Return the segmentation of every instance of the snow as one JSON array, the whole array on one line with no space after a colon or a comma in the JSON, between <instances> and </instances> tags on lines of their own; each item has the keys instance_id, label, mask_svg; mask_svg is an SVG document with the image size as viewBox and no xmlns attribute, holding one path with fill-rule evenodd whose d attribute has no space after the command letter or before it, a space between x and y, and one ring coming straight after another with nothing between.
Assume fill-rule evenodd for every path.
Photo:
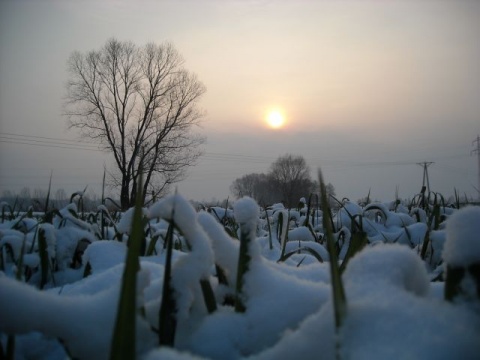
<instances>
[{"instance_id":1,"label":"snow","mask_svg":"<svg viewBox=\"0 0 480 360\"><path fill-rule=\"evenodd\" d=\"M301 250L300 252L303 254L309 252L302 251L303 249L308 248L316 252L321 257L323 261L329 261L329 256L328 252L325 247L324 247L318 243L311 241L288 241L286 245L286 253L297 250ZM312 257L313 264L319 262Z\"/></svg>"},{"instance_id":2,"label":"snow","mask_svg":"<svg viewBox=\"0 0 480 360\"><path fill-rule=\"evenodd\" d=\"M0 229L0 248L8 244L11 248L15 259L18 259L20 255L23 242L24 242L24 235L22 232L12 229Z\"/></svg>"},{"instance_id":3,"label":"snow","mask_svg":"<svg viewBox=\"0 0 480 360\"><path fill-rule=\"evenodd\" d=\"M451 266L466 267L473 264L480 264L480 207L468 206L456 212L448 218L446 229L446 241L443 250L444 258L445 262Z\"/></svg>"},{"instance_id":4,"label":"snow","mask_svg":"<svg viewBox=\"0 0 480 360\"><path fill-rule=\"evenodd\" d=\"M58 227L62 226L71 227L71 226L80 228L88 231L91 230L91 225L83 221L74 215L78 212L76 205L73 203L71 203L59 211L62 216L62 218L55 217L54 226Z\"/></svg>"},{"instance_id":5,"label":"snow","mask_svg":"<svg viewBox=\"0 0 480 360\"><path fill-rule=\"evenodd\" d=\"M479 318L469 318L472 314L450 305L443 301L432 301L426 296L429 292L429 284L424 264L413 251L403 246L393 245L385 245L373 248L361 253L351 261L345 274L345 281L349 311L344 327L343 337L346 341L345 348L357 359L370 359L373 352L379 358L399 358L398 349L402 351L401 358L416 359L434 358L439 359L463 358L474 359L480 349L478 342ZM421 337L422 346L405 346L405 344L415 343Z\"/></svg>"},{"instance_id":6,"label":"snow","mask_svg":"<svg viewBox=\"0 0 480 360\"><path fill-rule=\"evenodd\" d=\"M229 283L230 284L234 284L237 277L237 266L239 246L239 241L235 242L231 237L227 235L222 226L215 220L213 216L202 211L198 216L198 221L211 240L215 258L215 263L221 266L224 271Z\"/></svg>"},{"instance_id":7,"label":"snow","mask_svg":"<svg viewBox=\"0 0 480 360\"><path fill-rule=\"evenodd\" d=\"M25 333L33 331L38 331L50 336L62 339L75 357L86 359L104 359L108 357L112 334L114 320L116 312L116 305L118 301L119 286L112 286L93 295L59 296L49 292L42 292L28 285L0 275L0 287L2 291L0 295L0 331L10 333ZM146 339L151 338L143 320L139 317L137 321L139 334Z\"/></svg>"},{"instance_id":8,"label":"snow","mask_svg":"<svg viewBox=\"0 0 480 360\"><path fill-rule=\"evenodd\" d=\"M480 261L480 207L469 207L448 213L445 229L431 230L423 220L423 211L410 211L396 203L378 203L365 208L350 202L337 214L336 239L343 230L345 242L340 251L340 264L345 257L353 229L349 215L361 215L370 244L350 260L342 277L346 295L346 316L337 334L334 322L328 251L299 220L288 222L289 210L277 203L269 218L272 230L272 248L269 241L266 220L261 218L259 206L251 198L242 198L234 203L233 209L221 210L241 228L240 241L231 237L218 217L206 211L197 212L187 200L178 194L161 199L143 212L150 222L147 243L155 236L165 232L170 222L175 223L175 238L188 245L181 250L172 250L172 282L175 292L177 329L174 348L158 347L158 336L151 328L157 328L161 302L166 253L161 245L154 256L140 256L140 270L137 274L136 302L138 313L136 318L137 358L150 360L161 359L319 359L477 359L480 352L480 314L475 307L444 300L444 281L429 282L443 270L441 263L467 268ZM5 350L7 334L16 334L16 358L64 359L68 356L56 338L62 339L72 356L81 359L105 359L109 356L127 249L127 241L132 218L130 210L126 212L117 228L125 234L122 241L98 239L93 229L95 225L74 217L75 206L71 204L61 211L69 221L54 218L53 224L42 224L30 218L19 231L11 229L18 219L0 225L0 250L6 255L6 244L11 245L17 258L25 240L24 266L39 276L38 247L34 245L36 227L45 229L50 265L56 264L54 275L56 282L50 280L44 290L37 289L33 280L25 282L15 280L15 260L3 255L3 269L0 273L0 342ZM240 243L247 235L249 263L243 278L242 295L245 311L239 312L223 300L235 294ZM285 251L302 251L279 263L282 246L275 236L280 212L284 217L283 233L289 232ZM218 304L216 311L208 314L200 285L200 280L208 280ZM462 287L472 303L480 302L475 292L477 285L473 277L466 277ZM83 238L88 245L77 268L71 268L71 260ZM432 243L424 262L419 255L427 232ZM227 284L219 284L215 264L225 271ZM313 249L323 258L323 264L307 252L305 248ZM90 268L89 276L83 276L87 263ZM384 216L375 216L379 208ZM315 228L319 236L324 229ZM421 215L418 222L414 213Z\"/></svg>"},{"instance_id":9,"label":"snow","mask_svg":"<svg viewBox=\"0 0 480 360\"><path fill-rule=\"evenodd\" d=\"M118 224L117 225L117 229L120 233L124 234L127 233L127 234L131 232L132 221L134 212L134 208L131 208L124 213L123 213L121 218ZM145 216L147 216L147 209L143 208L141 213Z\"/></svg>"},{"instance_id":10,"label":"snow","mask_svg":"<svg viewBox=\"0 0 480 360\"><path fill-rule=\"evenodd\" d=\"M247 197L244 197L234 203L234 214L236 221L240 224L249 224L257 221L259 214L259 208L255 201L251 198Z\"/></svg>"},{"instance_id":11,"label":"snow","mask_svg":"<svg viewBox=\"0 0 480 360\"><path fill-rule=\"evenodd\" d=\"M430 240L433 254L431 254L429 264L432 266L438 266L442 262L443 258L442 258L444 246L446 239L446 235L445 231L440 230L436 231L434 230L430 232Z\"/></svg>"},{"instance_id":12,"label":"snow","mask_svg":"<svg viewBox=\"0 0 480 360\"><path fill-rule=\"evenodd\" d=\"M39 227L39 231L43 230L46 242L47 248L46 247L47 252L51 259L56 257L56 241L57 243L56 234L56 230L53 225L46 223L48 224L40 224Z\"/></svg>"},{"instance_id":13,"label":"snow","mask_svg":"<svg viewBox=\"0 0 480 360\"><path fill-rule=\"evenodd\" d=\"M414 220L409 215L402 212L396 212L390 209L386 204L380 203L373 203L366 206L363 210L364 215L369 213L368 212L373 210L374 213L378 212L383 218L384 216L383 222L386 227L399 226L405 226L413 224Z\"/></svg>"},{"instance_id":14,"label":"snow","mask_svg":"<svg viewBox=\"0 0 480 360\"><path fill-rule=\"evenodd\" d=\"M70 227L66 227L55 230L54 233L57 239L55 249L56 247L56 260L58 265L60 269L64 270L69 266L71 262L75 252L80 241L84 241L88 243L92 243L96 241L96 239L93 234L84 230L79 229Z\"/></svg>"},{"instance_id":15,"label":"snow","mask_svg":"<svg viewBox=\"0 0 480 360\"><path fill-rule=\"evenodd\" d=\"M219 220L221 220L225 218L231 219L234 218L233 211L234 210L229 209L221 208L223 207L213 206L215 207L210 207L208 210L209 213L213 213Z\"/></svg>"},{"instance_id":16,"label":"snow","mask_svg":"<svg viewBox=\"0 0 480 360\"><path fill-rule=\"evenodd\" d=\"M172 283L176 294L177 316L179 320L184 320L188 318L191 311L205 312L205 306L202 298L200 286L200 280L209 278L214 262L214 257L210 239L203 230L197 220L197 213L191 204L180 195L171 195L159 201L150 207L149 212L150 218L158 217L173 221L185 237L187 242L191 246L191 251L185 256L180 258L174 265L172 269Z\"/></svg>"},{"instance_id":17,"label":"snow","mask_svg":"<svg viewBox=\"0 0 480 360\"><path fill-rule=\"evenodd\" d=\"M100 272L111 268L116 265L121 264L125 261L127 249L125 244L117 241L97 241L88 246L83 255L83 263L90 265L92 273Z\"/></svg>"},{"instance_id":18,"label":"snow","mask_svg":"<svg viewBox=\"0 0 480 360\"><path fill-rule=\"evenodd\" d=\"M351 293L347 294L355 297L368 296L375 292L381 292L387 296L391 295L387 292L393 288L411 292L419 296L423 296L427 295L429 282L426 269L423 263L414 251L405 246L388 244L386 245L378 245L359 254L350 261L344 275L345 284Z\"/></svg>"},{"instance_id":19,"label":"snow","mask_svg":"<svg viewBox=\"0 0 480 360\"><path fill-rule=\"evenodd\" d=\"M193 355L187 352L176 351L170 348L159 348L148 353L144 360L201 360L206 358Z\"/></svg>"},{"instance_id":20,"label":"snow","mask_svg":"<svg viewBox=\"0 0 480 360\"><path fill-rule=\"evenodd\" d=\"M206 318L192 335L188 347L196 353L212 359L238 359L244 356L256 353L276 343L282 336L286 329L297 327L309 314L318 310L322 303L326 302L330 295L330 290L328 284L320 284L276 271L276 265L262 260L251 263L250 270L245 280L244 290L246 294L246 312L242 314L236 313L231 309L223 309ZM212 339L221 339L221 341L212 341Z\"/></svg>"},{"instance_id":21,"label":"snow","mask_svg":"<svg viewBox=\"0 0 480 360\"><path fill-rule=\"evenodd\" d=\"M249 197L244 197L237 201L236 201L233 208L234 212L234 216L237 222L240 226L239 231L241 233L239 237L242 242L247 240L247 252L251 262L259 261L258 260L260 256L260 249L255 241L249 241L256 239L257 227L260 211L259 207L253 199Z\"/></svg>"},{"instance_id":22,"label":"snow","mask_svg":"<svg viewBox=\"0 0 480 360\"><path fill-rule=\"evenodd\" d=\"M288 232L288 239L291 241L295 240L308 241L315 241L315 239L310 229L304 226L301 226L296 228L292 229Z\"/></svg>"}]
</instances>

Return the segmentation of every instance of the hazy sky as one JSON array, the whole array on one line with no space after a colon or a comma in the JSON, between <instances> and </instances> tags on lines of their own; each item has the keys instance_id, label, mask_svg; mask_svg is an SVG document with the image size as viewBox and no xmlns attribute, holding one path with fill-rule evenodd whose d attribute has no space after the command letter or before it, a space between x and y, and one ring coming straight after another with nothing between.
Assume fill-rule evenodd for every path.
<instances>
[{"instance_id":1,"label":"hazy sky","mask_svg":"<svg viewBox=\"0 0 480 360\"><path fill-rule=\"evenodd\" d=\"M104 164L112 166L109 157L97 151L85 150L86 144L53 144L54 139L78 139L76 131L68 131L61 110L67 77L66 62L72 52L98 49L111 37L142 45L148 42L172 42L185 59L187 69L196 73L208 89L200 104L207 113L200 131L207 136L205 155L178 188L186 197L198 200L222 199L230 195L229 188L233 180L247 173L267 172L273 160L287 153L305 156L315 178L317 168L322 167L325 179L336 187L338 196L356 200L371 191L374 199L393 200L397 186L401 197L410 198L421 189L423 171L417 162L434 161L429 170L431 189L450 196L454 188L473 196L477 185L477 158L471 154L472 142L480 132L480 1L141 1L1 1L0 5L0 193L7 189L18 191L24 186L47 188L49 175L53 169L53 188L65 188L68 193L88 186L99 193ZM268 129L264 120L266 112L273 107L283 108L288 124L280 130Z\"/></svg>"}]
</instances>

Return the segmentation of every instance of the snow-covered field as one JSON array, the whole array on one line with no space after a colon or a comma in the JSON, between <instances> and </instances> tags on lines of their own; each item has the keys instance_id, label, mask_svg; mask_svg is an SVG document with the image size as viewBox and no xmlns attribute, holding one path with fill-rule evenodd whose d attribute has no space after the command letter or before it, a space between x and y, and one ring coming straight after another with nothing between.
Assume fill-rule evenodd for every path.
<instances>
[{"instance_id":1,"label":"snow-covered field","mask_svg":"<svg viewBox=\"0 0 480 360\"><path fill-rule=\"evenodd\" d=\"M279 203L265 211L249 198L238 199L232 209L214 208L198 211L180 195L172 195L143 210L144 226L133 226L134 208L127 211L118 222L112 220L103 206L95 216L82 218L72 203L54 216L51 222L25 217L2 219L0 226L0 337L3 357L14 348L16 359L102 359L118 357L111 347L133 347L138 358L155 359L479 359L480 350L480 207L468 206L459 210L438 205L408 208L398 202L370 204L364 207L346 201L333 219L335 245L346 299L338 328L330 272L329 254L320 210L307 207L287 210ZM118 309L127 308L131 299L130 314L135 326L119 331ZM363 240L368 244L351 258L352 252ZM171 257L167 244L165 239L171 239ZM137 264L134 249L141 253Z\"/></svg>"}]
</instances>

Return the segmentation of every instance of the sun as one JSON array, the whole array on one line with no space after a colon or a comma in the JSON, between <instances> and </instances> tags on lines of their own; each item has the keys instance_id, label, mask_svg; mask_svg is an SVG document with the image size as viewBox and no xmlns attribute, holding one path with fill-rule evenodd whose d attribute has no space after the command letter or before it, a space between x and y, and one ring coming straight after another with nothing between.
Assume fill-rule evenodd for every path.
<instances>
[{"instance_id":1,"label":"sun","mask_svg":"<svg viewBox=\"0 0 480 360\"><path fill-rule=\"evenodd\" d=\"M285 117L281 110L275 109L274 109L269 111L266 117L266 121L269 126L274 129L278 129L282 127L285 123Z\"/></svg>"}]
</instances>

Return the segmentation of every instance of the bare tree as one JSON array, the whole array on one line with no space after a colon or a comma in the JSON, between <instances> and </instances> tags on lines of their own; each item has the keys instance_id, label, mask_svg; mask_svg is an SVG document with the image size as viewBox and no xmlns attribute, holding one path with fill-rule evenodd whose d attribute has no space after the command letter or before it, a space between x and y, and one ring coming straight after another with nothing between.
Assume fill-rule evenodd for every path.
<instances>
[{"instance_id":1,"label":"bare tree","mask_svg":"<svg viewBox=\"0 0 480 360\"><path fill-rule=\"evenodd\" d=\"M305 160L302 156L296 156L289 154L287 154L278 158L271 166L271 170L269 174L275 188L281 196L284 203L287 207L292 207L297 205L300 198L303 197L307 197L313 189L314 184L311 179L310 174L310 170Z\"/></svg>"},{"instance_id":2,"label":"bare tree","mask_svg":"<svg viewBox=\"0 0 480 360\"><path fill-rule=\"evenodd\" d=\"M57 209L61 209L62 208L68 204L68 198L66 192L63 188L60 188L56 190L55 195L56 205Z\"/></svg>"},{"instance_id":3,"label":"bare tree","mask_svg":"<svg viewBox=\"0 0 480 360\"><path fill-rule=\"evenodd\" d=\"M262 174L251 173L243 176L235 180L230 187L230 191L234 194L239 198L243 196L248 196L252 198L256 199L256 194L259 182L261 182Z\"/></svg>"},{"instance_id":4,"label":"bare tree","mask_svg":"<svg viewBox=\"0 0 480 360\"><path fill-rule=\"evenodd\" d=\"M275 193L275 189L272 188L271 179L267 174L250 173L234 180L230 187L230 191L238 198L244 196L248 196L256 200L260 204L270 204L279 200Z\"/></svg>"},{"instance_id":5,"label":"bare tree","mask_svg":"<svg viewBox=\"0 0 480 360\"><path fill-rule=\"evenodd\" d=\"M18 197L19 206L20 210L26 211L31 204L32 206L32 201L31 192L29 187L23 187L20 191Z\"/></svg>"},{"instance_id":6,"label":"bare tree","mask_svg":"<svg viewBox=\"0 0 480 360\"><path fill-rule=\"evenodd\" d=\"M87 53L74 52L68 61L69 80L67 84L67 92L65 110L71 128L79 129L82 135L95 140L105 149L112 153L115 163L115 170L110 172L115 185L119 185L121 206L125 209L133 205L136 195L137 182L142 174L144 201L147 194L153 198L163 194L168 189L169 185L182 179L188 167L194 164L201 153L198 148L205 140L192 131L204 114L198 109L198 100L205 91L204 85L192 74L183 68L183 59L171 44L148 44L140 48L130 42L122 42L111 38L99 51L91 51Z\"/></svg>"},{"instance_id":7,"label":"bare tree","mask_svg":"<svg viewBox=\"0 0 480 360\"><path fill-rule=\"evenodd\" d=\"M37 187L33 190L32 201L33 210L36 211L43 211L48 193L46 190Z\"/></svg>"},{"instance_id":8,"label":"bare tree","mask_svg":"<svg viewBox=\"0 0 480 360\"><path fill-rule=\"evenodd\" d=\"M236 179L230 187L230 191L236 196L239 197L247 195L253 198L258 202L262 204L271 204L275 202L282 202L288 207L292 207L297 206L301 197L307 197L318 190L318 186L310 177L310 170L302 156L295 156L288 154L278 158L275 162L271 164L270 172L266 174L248 174Z\"/></svg>"},{"instance_id":9,"label":"bare tree","mask_svg":"<svg viewBox=\"0 0 480 360\"><path fill-rule=\"evenodd\" d=\"M330 208L336 211L337 210L339 209L339 205L338 202L332 197L336 197L336 192L335 188L332 183L327 183L325 187L327 196L328 198ZM319 186L315 186L318 188L319 188Z\"/></svg>"}]
</instances>

